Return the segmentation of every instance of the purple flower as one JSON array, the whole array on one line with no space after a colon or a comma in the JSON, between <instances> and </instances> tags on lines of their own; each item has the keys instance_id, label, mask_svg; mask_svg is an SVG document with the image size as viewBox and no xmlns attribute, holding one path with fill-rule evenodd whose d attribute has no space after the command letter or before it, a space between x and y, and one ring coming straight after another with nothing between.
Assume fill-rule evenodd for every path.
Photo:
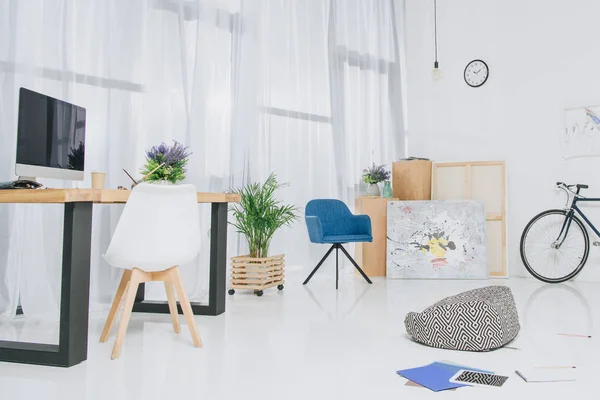
<instances>
[{"instance_id":1,"label":"purple flower","mask_svg":"<svg viewBox=\"0 0 600 400\"><path fill-rule=\"evenodd\" d=\"M185 163L190 154L188 147L183 145L176 141L175 140L172 146L162 143L160 145L152 147L146 154L148 159L155 161L158 163L164 163L166 167L173 166L177 164Z\"/></svg>"},{"instance_id":2,"label":"purple flower","mask_svg":"<svg viewBox=\"0 0 600 400\"><path fill-rule=\"evenodd\" d=\"M370 184L375 184L380 182L385 181L390 179L390 172L385 169L383 164L378 166L373 163L371 167L363 170L363 175L362 177L364 182Z\"/></svg>"}]
</instances>

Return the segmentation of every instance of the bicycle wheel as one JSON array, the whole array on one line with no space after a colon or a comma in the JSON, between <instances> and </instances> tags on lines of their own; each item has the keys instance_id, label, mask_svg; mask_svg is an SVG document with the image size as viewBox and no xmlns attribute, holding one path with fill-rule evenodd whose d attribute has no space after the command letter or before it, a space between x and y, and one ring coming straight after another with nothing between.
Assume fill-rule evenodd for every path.
<instances>
[{"instance_id":1,"label":"bicycle wheel","mask_svg":"<svg viewBox=\"0 0 600 400\"><path fill-rule=\"evenodd\" d=\"M534 217L525 228L521 237L520 252L522 260L526 268L535 278L548 283L557 283L566 281L577 275L586 263L589 253L589 235L580 219L574 216L566 238L559 248L553 246L562 228L567 212L563 210L547 210Z\"/></svg>"}]
</instances>

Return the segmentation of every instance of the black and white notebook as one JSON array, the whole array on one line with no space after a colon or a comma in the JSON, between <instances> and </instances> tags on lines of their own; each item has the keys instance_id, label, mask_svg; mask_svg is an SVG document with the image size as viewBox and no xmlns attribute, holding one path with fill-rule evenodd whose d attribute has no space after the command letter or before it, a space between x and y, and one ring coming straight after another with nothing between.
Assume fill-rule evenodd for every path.
<instances>
[{"instance_id":1,"label":"black and white notebook","mask_svg":"<svg viewBox=\"0 0 600 400\"><path fill-rule=\"evenodd\" d=\"M576 381L576 368L529 368L525 369L516 370L515 373L528 383L539 382L559 382Z\"/></svg>"}]
</instances>

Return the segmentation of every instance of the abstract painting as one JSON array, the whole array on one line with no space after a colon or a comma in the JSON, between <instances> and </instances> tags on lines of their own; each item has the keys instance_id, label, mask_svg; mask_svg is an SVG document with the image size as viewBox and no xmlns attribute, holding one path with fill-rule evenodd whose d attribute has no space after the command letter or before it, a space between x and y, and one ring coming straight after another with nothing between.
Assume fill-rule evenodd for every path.
<instances>
[{"instance_id":1,"label":"abstract painting","mask_svg":"<svg viewBox=\"0 0 600 400\"><path fill-rule=\"evenodd\" d=\"M389 201L387 208L387 249L386 266L388 278L419 279L488 279L485 205L479 201Z\"/></svg>"},{"instance_id":2,"label":"abstract painting","mask_svg":"<svg viewBox=\"0 0 600 400\"><path fill-rule=\"evenodd\" d=\"M565 110L565 129L560 136L560 142L562 154L564 159L579 157L600 156L600 106L574 108Z\"/></svg>"}]
</instances>

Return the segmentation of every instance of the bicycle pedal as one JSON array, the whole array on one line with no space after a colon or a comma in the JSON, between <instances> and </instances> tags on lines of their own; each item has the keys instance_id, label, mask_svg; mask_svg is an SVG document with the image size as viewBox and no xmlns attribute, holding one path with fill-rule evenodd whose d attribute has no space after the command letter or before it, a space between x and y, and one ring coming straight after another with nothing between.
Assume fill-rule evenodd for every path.
<instances>
[{"instance_id":1,"label":"bicycle pedal","mask_svg":"<svg viewBox=\"0 0 600 400\"><path fill-rule=\"evenodd\" d=\"M595 241L591 243L594 244L592 245L597 247L600 246L600 241Z\"/></svg>"}]
</instances>

